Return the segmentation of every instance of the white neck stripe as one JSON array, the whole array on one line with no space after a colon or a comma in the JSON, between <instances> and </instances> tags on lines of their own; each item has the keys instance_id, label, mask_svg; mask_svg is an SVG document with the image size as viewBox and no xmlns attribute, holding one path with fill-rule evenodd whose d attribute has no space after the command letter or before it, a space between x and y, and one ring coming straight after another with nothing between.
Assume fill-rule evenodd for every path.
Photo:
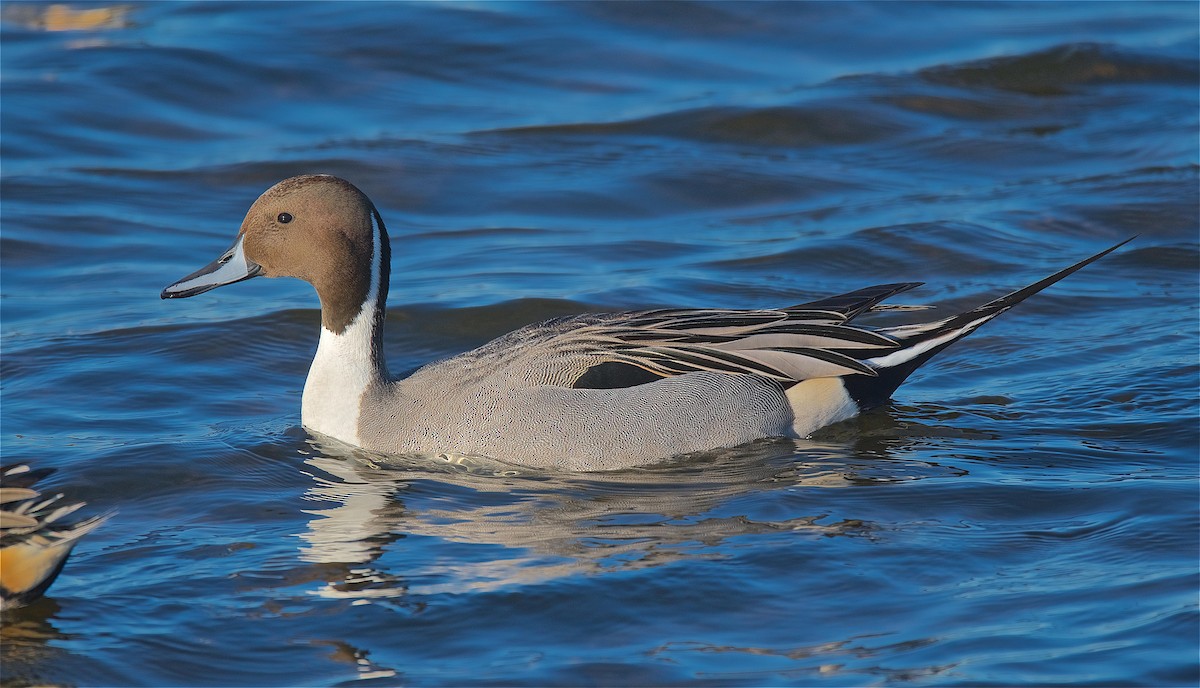
<instances>
[{"instance_id":1,"label":"white neck stripe","mask_svg":"<svg viewBox=\"0 0 1200 688\"><path fill-rule=\"evenodd\" d=\"M305 384L302 402L302 423L306 428L356 446L361 446L358 430L363 395L371 385L381 381L385 376L382 352L378 350L377 316L376 309L384 307L379 301L382 272L382 229L372 210L372 252L368 293L358 313L339 335L322 326L318 347Z\"/></svg>"}]
</instances>

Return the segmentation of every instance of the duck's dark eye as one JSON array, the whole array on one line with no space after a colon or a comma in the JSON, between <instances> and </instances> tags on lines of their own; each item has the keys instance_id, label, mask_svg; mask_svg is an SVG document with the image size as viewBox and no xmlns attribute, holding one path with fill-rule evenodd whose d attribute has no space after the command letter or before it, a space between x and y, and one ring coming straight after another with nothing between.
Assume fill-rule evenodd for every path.
<instances>
[{"instance_id":1,"label":"duck's dark eye","mask_svg":"<svg viewBox=\"0 0 1200 688\"><path fill-rule=\"evenodd\" d=\"M293 218L292 215L286 212L282 212L277 217L277 221L282 224L286 224L291 222Z\"/></svg>"}]
</instances>

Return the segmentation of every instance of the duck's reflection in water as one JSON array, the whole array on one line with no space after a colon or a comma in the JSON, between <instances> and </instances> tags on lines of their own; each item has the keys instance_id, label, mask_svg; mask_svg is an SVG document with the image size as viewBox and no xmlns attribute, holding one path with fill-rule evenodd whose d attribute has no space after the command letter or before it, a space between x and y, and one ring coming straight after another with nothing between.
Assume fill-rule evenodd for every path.
<instances>
[{"instance_id":1,"label":"duck's reflection in water","mask_svg":"<svg viewBox=\"0 0 1200 688\"><path fill-rule=\"evenodd\" d=\"M43 597L24 607L6 611L0 619L0 686L35 686L68 684L61 679L67 667L78 658L68 643L79 636L60 629L64 609L54 598Z\"/></svg>"},{"instance_id":2,"label":"duck's reflection in water","mask_svg":"<svg viewBox=\"0 0 1200 688\"><path fill-rule=\"evenodd\" d=\"M872 524L854 519L834 520L819 512L778 519L753 518L755 494L801 486L830 488L912 479L910 463L888 462L900 471L894 479L864 465L864 476L846 463L846 445L823 449L819 443L774 440L682 459L666 465L601 474L551 473L469 456L405 457L377 455L339 445L313 443L314 452L305 460L314 483L305 496L314 503L301 551L304 559L344 573L340 580L328 581L318 594L366 603L375 598L490 590L609 570L651 567L687 558L721 558L721 545L732 537L796 530L824 536L871 536ZM406 538L404 555L391 545ZM796 462L801 449L805 460Z\"/></svg>"}]
</instances>

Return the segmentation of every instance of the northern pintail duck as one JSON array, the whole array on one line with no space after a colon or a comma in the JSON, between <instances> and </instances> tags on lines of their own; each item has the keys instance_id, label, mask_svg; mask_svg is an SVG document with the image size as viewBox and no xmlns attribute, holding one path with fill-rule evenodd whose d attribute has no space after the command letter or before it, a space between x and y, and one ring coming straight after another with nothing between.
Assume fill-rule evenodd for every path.
<instances>
[{"instance_id":1,"label":"northern pintail duck","mask_svg":"<svg viewBox=\"0 0 1200 688\"><path fill-rule=\"evenodd\" d=\"M871 329L850 324L861 313L888 308L880 302L922 283L884 284L790 307L763 310L663 309L564 317L526 326L466 353L426 365L402 380L389 377L382 344L390 263L389 237L379 212L365 194L345 180L326 174L285 179L262 194L251 206L233 245L217 260L162 290L162 298L188 297L260 275L297 277L312 284L320 298L322 327L318 347L303 390L302 423L307 429L364 449L391 454L479 454L522 465L587 470L619 469L676 455L736 445L767 437L801 437L885 402L906 377L935 354L1024 299L1121 246L1114 246L1040 281L960 315L928 323Z\"/></svg>"},{"instance_id":2,"label":"northern pintail duck","mask_svg":"<svg viewBox=\"0 0 1200 688\"><path fill-rule=\"evenodd\" d=\"M84 506L83 502L62 502L63 494L45 498L33 485L50 473L52 469L31 470L25 463L0 467L0 610L8 610L25 605L41 596L59 575L71 551L81 538L107 520L109 513L69 524L60 523L61 519Z\"/></svg>"}]
</instances>

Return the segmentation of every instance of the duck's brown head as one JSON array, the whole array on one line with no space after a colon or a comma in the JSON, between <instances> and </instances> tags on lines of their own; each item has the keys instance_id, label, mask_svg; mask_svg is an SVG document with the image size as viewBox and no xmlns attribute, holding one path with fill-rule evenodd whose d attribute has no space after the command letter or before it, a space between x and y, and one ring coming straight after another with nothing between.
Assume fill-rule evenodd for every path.
<instances>
[{"instance_id":1,"label":"duck's brown head","mask_svg":"<svg viewBox=\"0 0 1200 688\"><path fill-rule=\"evenodd\" d=\"M323 325L339 334L373 297L381 309L387 289L388 245L386 231L376 209L366 195L349 182L331 175L307 175L285 179L263 193L249 209L233 246L212 263L165 288L161 295L163 299L190 297L224 285L258 276L299 278L315 286L321 301Z\"/></svg>"}]
</instances>

